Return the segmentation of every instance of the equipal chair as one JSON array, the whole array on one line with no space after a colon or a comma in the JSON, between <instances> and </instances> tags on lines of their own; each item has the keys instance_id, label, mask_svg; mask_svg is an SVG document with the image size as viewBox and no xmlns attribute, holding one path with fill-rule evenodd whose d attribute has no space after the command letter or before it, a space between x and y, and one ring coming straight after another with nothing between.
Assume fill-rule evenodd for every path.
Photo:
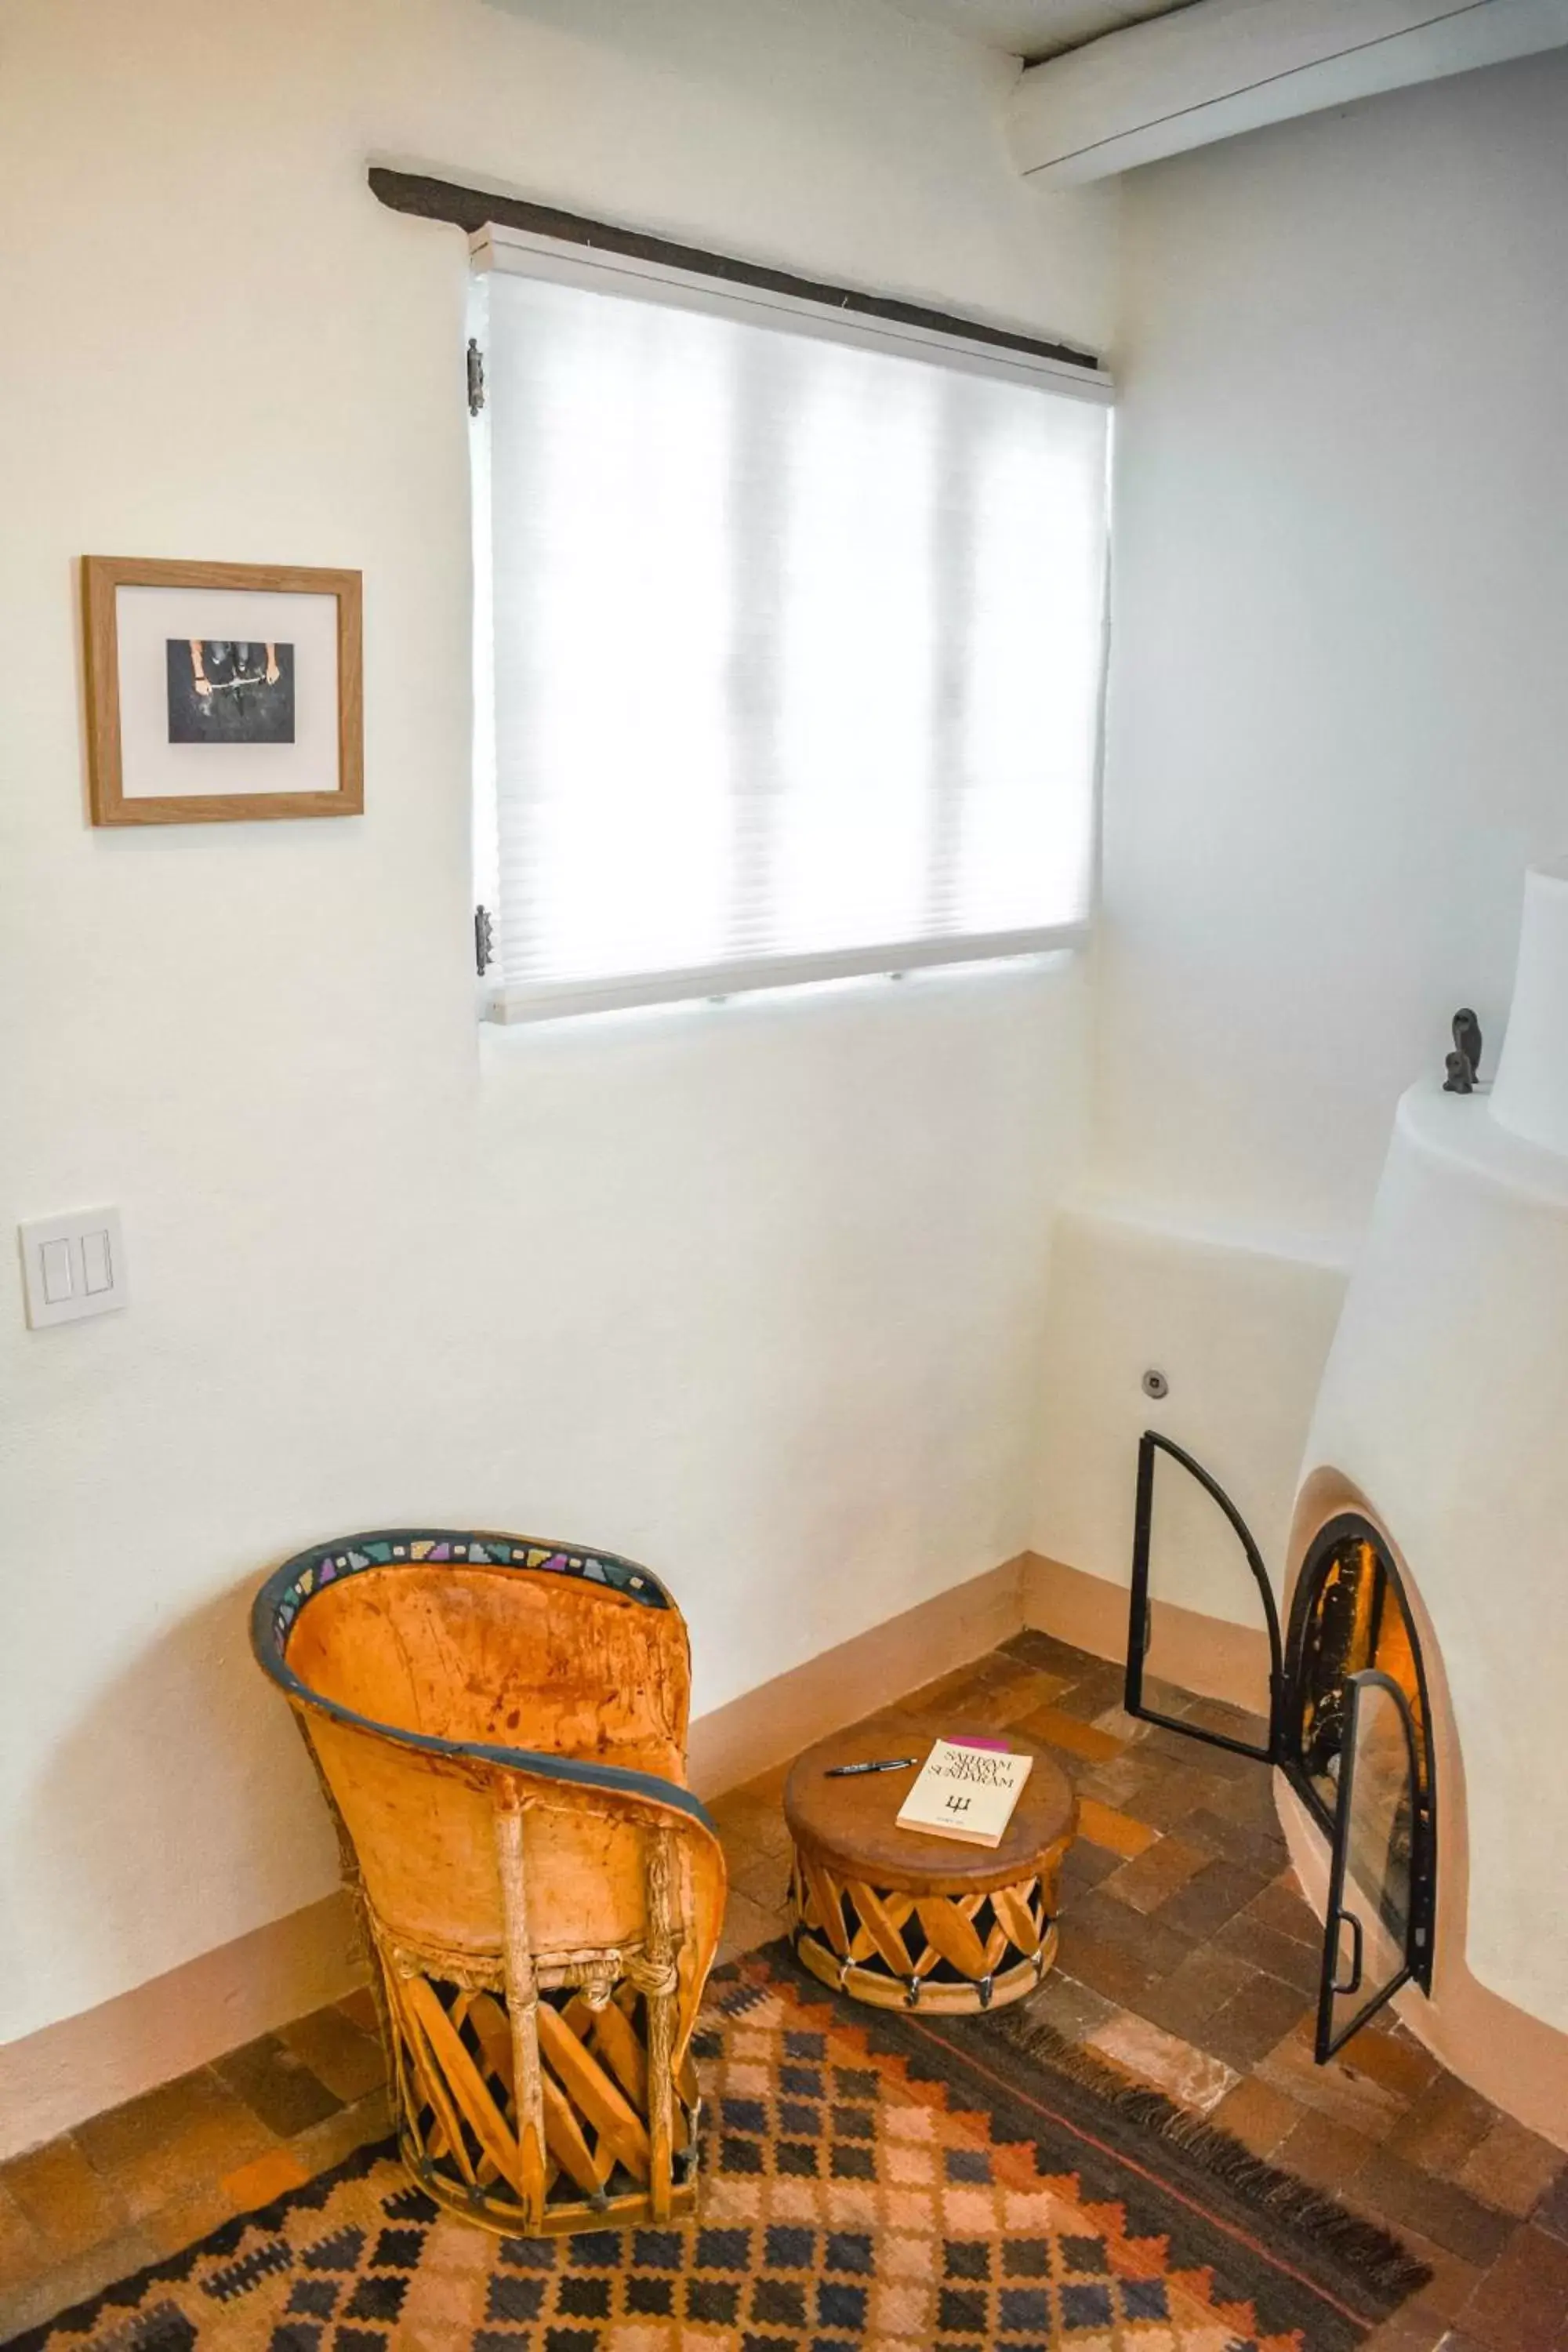
<instances>
[{"instance_id":1,"label":"equipal chair","mask_svg":"<svg viewBox=\"0 0 1568 2352\"><path fill-rule=\"evenodd\" d=\"M252 1609L256 1658L290 1701L323 1783L374 1962L404 2161L421 2187L446 2209L506 2234L538 2235L689 2213L695 2208L698 2100L690 2037L722 1921L726 1869L711 1822L684 1783L690 1659L682 1615L655 1576L625 1559L506 1535L422 1528L359 1535L300 1552L267 1579Z\"/></svg>"}]
</instances>

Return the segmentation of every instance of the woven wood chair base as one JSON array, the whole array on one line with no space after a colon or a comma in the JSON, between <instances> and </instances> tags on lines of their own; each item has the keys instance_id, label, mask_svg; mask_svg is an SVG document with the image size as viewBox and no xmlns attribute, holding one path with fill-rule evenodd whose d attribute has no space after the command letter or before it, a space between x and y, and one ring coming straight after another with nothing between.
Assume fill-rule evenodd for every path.
<instances>
[{"instance_id":1,"label":"woven wood chair base","mask_svg":"<svg viewBox=\"0 0 1568 2352\"><path fill-rule=\"evenodd\" d=\"M602 2204L584 2199L551 2199L540 2219L529 2219L515 2194L500 2183L488 2191L461 2190L400 2134L398 2154L412 2180L437 2204L458 2219L506 2237L546 2237L692 2218L699 2209L696 2178L673 2187L667 2205L657 2212L646 2189L607 2196Z\"/></svg>"},{"instance_id":2,"label":"woven wood chair base","mask_svg":"<svg viewBox=\"0 0 1568 2352\"><path fill-rule=\"evenodd\" d=\"M1005 2005L1033 1991L1057 1956L1058 1932L1051 1908L1064 1840L1031 1875L1005 1887L959 1895L912 1895L837 1875L796 1849L792 1873L791 1913L795 1949L802 1964L823 1981L869 2005L886 2008L921 2007L940 2013L970 2012Z\"/></svg>"},{"instance_id":3,"label":"woven wood chair base","mask_svg":"<svg viewBox=\"0 0 1568 2352\"><path fill-rule=\"evenodd\" d=\"M432 2200L460 2218L506 2235L547 2236L690 2214L696 2205L698 2085L689 2057L672 2075L662 2124L652 2112L649 2042L672 1994L641 1992L630 1978L613 1974L621 1954L601 1956L607 1966L587 1990L571 1982L539 1991L524 2035L502 1989L416 1971L405 1948L394 1958L377 1937L382 1994L392 2056L400 2154L413 2179ZM520 2039L536 2079L542 2142L519 2128L514 2084ZM570 1973L589 1973L578 1958Z\"/></svg>"}]
</instances>

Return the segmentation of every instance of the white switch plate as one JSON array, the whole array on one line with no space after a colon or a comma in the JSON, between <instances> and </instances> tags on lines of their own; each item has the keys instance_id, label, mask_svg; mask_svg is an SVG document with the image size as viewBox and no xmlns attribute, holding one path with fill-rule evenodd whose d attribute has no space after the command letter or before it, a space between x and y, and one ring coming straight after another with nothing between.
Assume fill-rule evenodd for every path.
<instances>
[{"instance_id":1,"label":"white switch plate","mask_svg":"<svg viewBox=\"0 0 1568 2352\"><path fill-rule=\"evenodd\" d=\"M18 1229L23 1258L27 1323L33 1329L122 1308L128 1297L124 1247L118 1209L108 1207L23 1223Z\"/></svg>"}]
</instances>

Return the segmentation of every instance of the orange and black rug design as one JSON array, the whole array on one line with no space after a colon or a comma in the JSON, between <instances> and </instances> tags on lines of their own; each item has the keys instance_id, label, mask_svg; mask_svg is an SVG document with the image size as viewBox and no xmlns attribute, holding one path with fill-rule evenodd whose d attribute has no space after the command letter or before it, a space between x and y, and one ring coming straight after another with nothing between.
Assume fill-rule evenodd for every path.
<instances>
[{"instance_id":1,"label":"orange and black rug design","mask_svg":"<svg viewBox=\"0 0 1568 2352\"><path fill-rule=\"evenodd\" d=\"M945 2021L858 2009L806 1978L777 1945L714 1978L699 2044L707 2110L700 2218L674 2227L613 2230L551 2241L503 2240L439 2214L384 2147L364 2150L320 2179L16 2340L11 2352L663 2352L680 2346L712 2352L1350 2352L1426 2275L1394 2241L1034 2026L1022 2011Z\"/></svg>"}]
</instances>

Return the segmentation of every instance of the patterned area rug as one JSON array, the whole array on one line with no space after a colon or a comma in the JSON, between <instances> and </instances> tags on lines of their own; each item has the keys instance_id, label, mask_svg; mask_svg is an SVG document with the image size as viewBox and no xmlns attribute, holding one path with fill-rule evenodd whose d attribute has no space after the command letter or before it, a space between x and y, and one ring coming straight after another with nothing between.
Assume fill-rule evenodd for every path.
<instances>
[{"instance_id":1,"label":"patterned area rug","mask_svg":"<svg viewBox=\"0 0 1568 2352\"><path fill-rule=\"evenodd\" d=\"M1231 2141L1028 2024L1021 2011L952 2021L867 2011L825 1991L776 1945L715 1977L700 2043L708 2118L701 2219L668 2229L626 2229L546 2242L499 2239L439 2215L384 2147L375 2148L19 2339L12 2352L847 2352L921 2347L968 2352L1350 2352L1426 2274L1392 2240L1254 2159Z\"/></svg>"}]
</instances>

